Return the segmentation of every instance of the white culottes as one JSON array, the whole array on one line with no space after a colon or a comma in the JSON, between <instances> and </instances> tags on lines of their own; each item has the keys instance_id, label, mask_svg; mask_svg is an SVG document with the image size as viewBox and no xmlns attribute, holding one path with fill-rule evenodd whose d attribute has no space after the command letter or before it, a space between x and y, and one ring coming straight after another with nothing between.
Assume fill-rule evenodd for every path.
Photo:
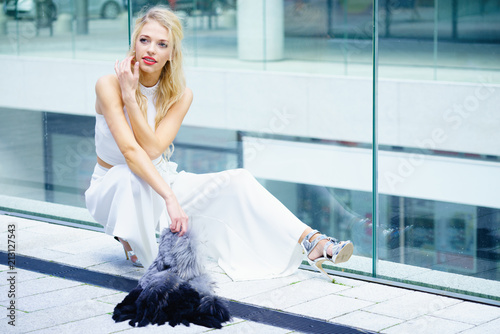
<instances>
[{"instance_id":1,"label":"white culottes","mask_svg":"<svg viewBox=\"0 0 500 334\"><path fill-rule=\"evenodd\" d=\"M176 171L176 163L162 161L155 166L164 179L169 183L181 206L189 218L188 229L192 229L201 244L200 250L217 260L220 267L234 280L264 279L290 275L297 269L304 257L298 241L301 235L307 227L273 196L245 169L235 169L217 173L197 174ZM133 173L127 165L117 165L108 170L96 164L89 189L85 193L87 207L96 221L103 225L106 233L127 240L138 257L147 268L157 256L158 248L156 235L169 225L169 220L164 201L148 184Z\"/></svg>"}]
</instances>

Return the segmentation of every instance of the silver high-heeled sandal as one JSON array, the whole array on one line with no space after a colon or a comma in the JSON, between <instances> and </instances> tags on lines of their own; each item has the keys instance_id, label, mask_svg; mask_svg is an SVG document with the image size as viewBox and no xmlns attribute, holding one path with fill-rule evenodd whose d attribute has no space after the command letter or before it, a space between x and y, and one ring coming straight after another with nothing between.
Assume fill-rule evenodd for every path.
<instances>
[{"instance_id":1,"label":"silver high-heeled sandal","mask_svg":"<svg viewBox=\"0 0 500 334\"><path fill-rule=\"evenodd\" d=\"M126 250L125 247L119 238L115 236L114 239L121 243L123 247L126 257L126 259L131 261L134 266L142 268L144 267L140 261L138 258L135 262L131 260L133 256L136 256L135 252L133 250L129 251Z\"/></svg>"},{"instance_id":2,"label":"silver high-heeled sandal","mask_svg":"<svg viewBox=\"0 0 500 334\"><path fill-rule=\"evenodd\" d=\"M353 251L353 243L349 240L340 242L335 239L322 234L321 234L311 242L310 240L314 235L319 234L319 231L313 230L305 237L301 244L304 251L307 255L307 259L310 265L324 274L331 280L333 279L325 270L323 267L323 262L330 262L333 264L339 264L348 261L352 255ZM323 247L323 256L313 260L309 259L309 256L313 249L317 246L320 241L325 239L328 240ZM331 258L327 253L327 250L332 244L333 246Z\"/></svg>"},{"instance_id":3,"label":"silver high-heeled sandal","mask_svg":"<svg viewBox=\"0 0 500 334\"><path fill-rule=\"evenodd\" d=\"M132 250L130 251L126 251L125 249L125 252L127 260L130 260L134 266L143 268L144 267L140 261L138 258L135 262L133 260L132 262L132 257L137 255Z\"/></svg>"}]
</instances>

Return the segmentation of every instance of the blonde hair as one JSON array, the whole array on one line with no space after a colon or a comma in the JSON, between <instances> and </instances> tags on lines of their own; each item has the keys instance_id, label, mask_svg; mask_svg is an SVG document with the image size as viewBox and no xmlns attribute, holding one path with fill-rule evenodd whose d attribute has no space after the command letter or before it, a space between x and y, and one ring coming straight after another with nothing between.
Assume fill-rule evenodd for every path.
<instances>
[{"instance_id":1,"label":"blonde hair","mask_svg":"<svg viewBox=\"0 0 500 334\"><path fill-rule=\"evenodd\" d=\"M135 48L138 37L144 25L149 22L155 21L165 27L169 34L169 44L172 45L171 58L165 65L161 72L155 98L155 105L157 113L155 119L155 130L160 122L166 115L171 106L179 100L184 92L186 85L182 64L183 60L182 56L181 43L183 37L182 24L176 15L166 7L160 6L155 6L147 10L145 14L138 18L136 21L128 54L130 56L135 55ZM136 91L136 99L143 114L147 119L147 99L138 88Z\"/></svg>"}]
</instances>

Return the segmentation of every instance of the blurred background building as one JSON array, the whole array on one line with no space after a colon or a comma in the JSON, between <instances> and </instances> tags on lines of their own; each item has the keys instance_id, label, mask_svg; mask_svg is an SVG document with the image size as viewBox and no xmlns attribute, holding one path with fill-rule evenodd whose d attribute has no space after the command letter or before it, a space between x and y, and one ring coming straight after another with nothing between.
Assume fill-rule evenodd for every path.
<instances>
[{"instance_id":1,"label":"blurred background building","mask_svg":"<svg viewBox=\"0 0 500 334\"><path fill-rule=\"evenodd\" d=\"M143 8L157 3L171 7L182 20L185 29L184 50L188 86L194 91L194 102L175 143L174 159L183 170L200 173L244 166L303 221L341 239L349 238L355 242L355 257L343 267L344 273L370 276L500 301L500 96L500 0L252 0L177 0L173 1L117 0L3 0L0 18L0 211L100 229L87 213L83 199L95 162L94 142L94 84L99 76L113 72L114 61L125 57L134 20ZM379 186L373 193L374 175ZM373 146L373 130L379 141ZM377 229L371 222L378 216Z\"/></svg>"}]
</instances>

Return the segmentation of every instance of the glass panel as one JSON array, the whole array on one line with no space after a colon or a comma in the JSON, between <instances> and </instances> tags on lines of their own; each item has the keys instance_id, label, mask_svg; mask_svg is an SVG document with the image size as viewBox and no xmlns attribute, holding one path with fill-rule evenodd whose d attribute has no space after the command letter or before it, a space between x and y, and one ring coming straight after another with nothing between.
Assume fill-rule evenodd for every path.
<instances>
[{"instance_id":1,"label":"glass panel","mask_svg":"<svg viewBox=\"0 0 500 334\"><path fill-rule=\"evenodd\" d=\"M4 0L4 14L0 30L4 30L0 37L0 53L37 57L64 58L76 58L94 60L114 60L125 52L127 48L127 14L122 0L74 0L43 0L39 1L31 0Z\"/></svg>"},{"instance_id":2,"label":"glass panel","mask_svg":"<svg viewBox=\"0 0 500 334\"><path fill-rule=\"evenodd\" d=\"M0 153L3 157L0 195L4 195L85 208L84 193L89 184L96 160L94 141L94 126L95 122L94 117L1 108L0 113L2 120L0 131L3 139L0 148ZM213 172L236 167L241 159L237 132L232 131L185 126L179 133L175 141L175 160L179 165L179 169L197 173ZM25 156L19 156L19 151L24 152Z\"/></svg>"},{"instance_id":3,"label":"glass panel","mask_svg":"<svg viewBox=\"0 0 500 334\"><path fill-rule=\"evenodd\" d=\"M124 0L78 0L74 1L64 0L58 0L60 3L61 12L63 11L73 16L73 33L75 58L90 60L100 60L113 61L123 58L128 48L128 15Z\"/></svg>"},{"instance_id":4,"label":"glass panel","mask_svg":"<svg viewBox=\"0 0 500 334\"><path fill-rule=\"evenodd\" d=\"M380 45L379 99L380 161L379 177L381 198L380 216L387 229L381 229L377 239L380 260L378 276L410 283L500 300L499 251L500 206L492 190L500 185L500 150L493 143L499 140L498 123L500 47L498 14L500 9L495 2L436 1L385 1L380 5L381 22Z\"/></svg>"},{"instance_id":5,"label":"glass panel","mask_svg":"<svg viewBox=\"0 0 500 334\"><path fill-rule=\"evenodd\" d=\"M495 1L379 0L378 24L380 45L378 96L379 223L373 238L372 174L373 0L272 0L246 1L224 0L134 0L130 2L132 26L142 7L160 3L171 7L182 18L185 31L184 51L188 84L195 92L195 100L175 141L177 149L173 157L181 169L197 173L210 172L245 166L301 220L329 235L354 241L356 251L351 261L334 269L403 282L500 300L500 207L495 190L500 188L499 113L500 97L500 23L497 19L500 9ZM112 71L114 59L123 59L128 48L128 1L75 0L24 1L12 10L11 1L4 0L6 15L0 17L0 54L12 63L3 79L0 121L0 208L48 216L93 225L82 199L95 163L93 140L93 85L98 76ZM75 79L63 93L53 87L67 81L68 73ZM377 242L377 273L373 273L373 239ZM86 60L99 60L90 69ZM58 58L79 59L59 63Z\"/></svg>"}]
</instances>

